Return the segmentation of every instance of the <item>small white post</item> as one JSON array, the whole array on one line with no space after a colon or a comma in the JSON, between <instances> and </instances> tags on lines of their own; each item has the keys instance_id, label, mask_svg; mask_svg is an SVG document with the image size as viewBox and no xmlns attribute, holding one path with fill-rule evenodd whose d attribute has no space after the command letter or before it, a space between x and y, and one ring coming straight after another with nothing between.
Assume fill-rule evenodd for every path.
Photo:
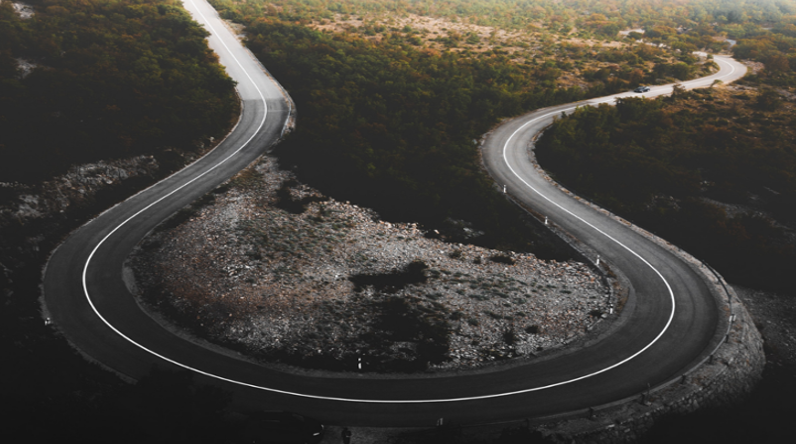
<instances>
[{"instance_id":1,"label":"small white post","mask_svg":"<svg viewBox=\"0 0 796 444\"><path fill-rule=\"evenodd\" d=\"M596 261L596 265L599 266L600 264L600 255L598 255Z\"/></svg>"},{"instance_id":2,"label":"small white post","mask_svg":"<svg viewBox=\"0 0 796 444\"><path fill-rule=\"evenodd\" d=\"M357 367L358 365L358 370L362 370L362 358L360 357L358 357L358 362Z\"/></svg>"},{"instance_id":3,"label":"small white post","mask_svg":"<svg viewBox=\"0 0 796 444\"><path fill-rule=\"evenodd\" d=\"M548 223L548 218L546 215L544 223L547 227Z\"/></svg>"},{"instance_id":4,"label":"small white post","mask_svg":"<svg viewBox=\"0 0 796 444\"><path fill-rule=\"evenodd\" d=\"M506 194L507 188L507 186L505 185L503 185L503 193Z\"/></svg>"}]
</instances>

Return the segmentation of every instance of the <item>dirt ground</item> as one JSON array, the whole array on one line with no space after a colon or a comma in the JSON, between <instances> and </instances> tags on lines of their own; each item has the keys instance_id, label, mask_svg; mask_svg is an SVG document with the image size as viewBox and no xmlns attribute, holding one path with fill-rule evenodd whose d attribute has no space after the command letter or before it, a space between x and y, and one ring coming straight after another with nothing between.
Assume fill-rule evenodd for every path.
<instances>
[{"instance_id":1,"label":"dirt ground","mask_svg":"<svg viewBox=\"0 0 796 444\"><path fill-rule=\"evenodd\" d=\"M268 360L332 370L353 369L359 357L368 371L390 371L423 358L432 361L431 370L475 368L514 358L530 358L556 350L615 319L614 300L600 277L582 263L539 260L531 254L499 251L434 239L414 224L394 224L381 220L372 211L326 198L294 180L267 157L257 167L232 180L232 187L213 196L214 201L171 230L162 230L144 240L132 263L145 301L156 310L167 312L202 335Z\"/></svg>"}]
</instances>

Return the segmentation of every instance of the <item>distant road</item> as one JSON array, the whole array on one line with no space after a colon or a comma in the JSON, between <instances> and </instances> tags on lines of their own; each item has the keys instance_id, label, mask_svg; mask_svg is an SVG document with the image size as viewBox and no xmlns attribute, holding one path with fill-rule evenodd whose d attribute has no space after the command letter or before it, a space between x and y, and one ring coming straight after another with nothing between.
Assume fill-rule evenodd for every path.
<instances>
[{"instance_id":1,"label":"distant road","mask_svg":"<svg viewBox=\"0 0 796 444\"><path fill-rule=\"evenodd\" d=\"M538 177L524 152L529 139L548 119L573 105L549 108L509 121L492 133L483 150L489 171L515 197L527 203L595 249L612 265L628 275L635 290L619 321L600 341L518 366L487 372L435 377L426 375L384 378L353 375L314 376L274 370L167 329L143 312L123 282L122 265L135 245L160 222L247 166L280 137L289 109L276 82L263 73L259 65L222 24L211 7L202 0L184 0L198 22L207 24L211 45L236 82L244 105L240 123L218 148L184 170L108 210L73 233L51 256L44 277L45 304L52 318L71 343L89 357L120 373L136 379L148 374L153 366L189 369L198 373L200 382L216 384L233 393L237 408L286 409L308 414L328 423L376 426L430 426L443 417L446 424L544 416L598 405L636 394L671 379L697 363L721 338L723 321L704 279L678 258L619 223L575 201ZM718 74L726 82L741 75L738 63L718 58L722 72L689 85L709 85ZM644 96L666 94L666 87L656 87ZM610 98L583 102L590 105Z\"/></svg>"}]
</instances>

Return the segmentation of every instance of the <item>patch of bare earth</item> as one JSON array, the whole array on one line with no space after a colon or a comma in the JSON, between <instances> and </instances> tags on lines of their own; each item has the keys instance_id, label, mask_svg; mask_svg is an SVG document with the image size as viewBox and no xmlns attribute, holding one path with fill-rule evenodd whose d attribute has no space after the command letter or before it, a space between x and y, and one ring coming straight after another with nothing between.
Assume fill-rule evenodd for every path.
<instances>
[{"instance_id":1,"label":"patch of bare earth","mask_svg":"<svg viewBox=\"0 0 796 444\"><path fill-rule=\"evenodd\" d=\"M490 26L477 25L464 19L453 21L444 18L407 14L403 16L392 15L384 16L366 14L359 17L336 14L330 19L315 20L307 25L313 29L335 33L361 32L364 28L365 35L369 40L379 41L391 34L398 33L402 35L416 37L416 45L430 48L443 49L455 52L481 53L498 49L507 54L516 55L515 62L521 63L542 53L541 49L556 43L582 45L592 47L619 48L628 46L627 42L578 38L573 31L565 36L555 35L544 29L541 23L529 29L519 30L507 30Z\"/></svg>"},{"instance_id":2,"label":"patch of bare earth","mask_svg":"<svg viewBox=\"0 0 796 444\"><path fill-rule=\"evenodd\" d=\"M159 231L145 239L131 261L145 304L171 316L200 335L265 360L328 370L356 370L361 358L364 371L408 371L471 368L510 358L525 357L559 348L584 334L610 310L607 292L599 277L581 263L542 261L530 254L505 253L469 245L447 243L429 238L414 224L394 224L382 221L370 210L323 197L316 191L297 183L289 173L278 169L273 159L267 157L217 191L215 202L198 210L175 229Z\"/></svg>"}]
</instances>

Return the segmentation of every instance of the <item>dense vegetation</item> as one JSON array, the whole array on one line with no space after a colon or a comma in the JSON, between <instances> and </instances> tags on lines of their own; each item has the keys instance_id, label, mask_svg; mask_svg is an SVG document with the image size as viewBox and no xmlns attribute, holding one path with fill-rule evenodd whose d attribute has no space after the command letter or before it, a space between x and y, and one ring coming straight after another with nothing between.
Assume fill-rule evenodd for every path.
<instances>
[{"instance_id":1,"label":"dense vegetation","mask_svg":"<svg viewBox=\"0 0 796 444\"><path fill-rule=\"evenodd\" d=\"M654 231L717 267L731 281L761 288L787 289L791 287L790 274L796 261L792 227L796 226L796 155L793 145L793 132L782 128L796 127L796 119L788 112L764 115L760 112L782 105L778 95L769 91L753 97L746 93L730 96L709 89L678 93L671 99L648 100L633 98L620 100L615 107L606 105L578 109L572 116L559 120L546 132L537 145L539 162L554 173L557 181Z\"/></svg>"},{"instance_id":2,"label":"dense vegetation","mask_svg":"<svg viewBox=\"0 0 796 444\"><path fill-rule=\"evenodd\" d=\"M166 148L195 149L212 137L222 136L235 116L237 106L232 82L204 41L207 32L196 24L175 0L92 0L33 0L35 12L31 18L21 19L7 0L0 5L0 126L0 181L36 181L64 171L71 164L160 151ZM37 66L27 74L18 67L19 58Z\"/></svg>"},{"instance_id":3,"label":"dense vegetation","mask_svg":"<svg viewBox=\"0 0 796 444\"><path fill-rule=\"evenodd\" d=\"M374 208L386 217L421 221L438 227L446 218L465 219L498 235L494 245L515 237L520 248L528 248L529 240L512 207L493 188L490 181L480 170L475 139L500 117L517 114L525 107L577 99L583 96L579 90L534 89L528 71L499 61L465 62L452 55L438 55L417 51L400 42L379 45L354 37L338 36L334 37L291 24L258 22L247 27L249 47L289 91L299 110L298 130L278 149L284 167L298 166L299 178L344 200L350 199Z\"/></svg>"},{"instance_id":4,"label":"dense vegetation","mask_svg":"<svg viewBox=\"0 0 796 444\"><path fill-rule=\"evenodd\" d=\"M560 50L564 59L591 57L610 63L626 63L629 68L596 69L587 73L593 82L591 89L556 86L556 79L573 65L555 57L543 63L513 63L510 57L498 51L474 55L417 47L405 33L393 33L377 41L355 33L325 34L300 25L256 15L258 2L232 5L215 3L223 15L237 18L246 24L247 45L289 91L299 110L298 130L277 150L284 167L296 167L301 179L343 200L352 200L378 210L386 218L419 221L461 240L460 220L487 234L473 241L486 245L526 250L536 241L520 222L516 211L498 192L481 169L476 140L500 119L540 107L577 100L598 94L622 90L643 81L675 74L687 79L698 71L691 56L682 56L688 61L671 64L661 58L663 50L647 45L636 45L627 50L601 50L572 45ZM538 244L533 251L542 254L549 254Z\"/></svg>"},{"instance_id":5,"label":"dense vegetation","mask_svg":"<svg viewBox=\"0 0 796 444\"><path fill-rule=\"evenodd\" d=\"M615 108L584 109L556 123L540 142L538 152L539 160L568 186L671 240L720 269L731 281L761 288L784 290L790 288L789 274L796 263L796 212L796 153L793 142L796 138L792 107L785 101L796 82L796 11L790 4L777 3L778 13L765 2L738 2L733 12L712 16L717 22L713 28L739 40L733 50L736 58L753 60L764 64L764 68L738 82L753 87L738 95L711 90L680 94L672 99L652 101L625 100ZM647 28L646 37L659 38L660 27Z\"/></svg>"},{"instance_id":6,"label":"dense vegetation","mask_svg":"<svg viewBox=\"0 0 796 444\"><path fill-rule=\"evenodd\" d=\"M674 30L679 27L691 27L697 24L732 29L748 24L756 25L772 23L780 20L786 15L796 13L796 4L791 0L564 0L473 0L466 1L446 0L271 0L267 2L249 1L235 9L229 8L234 2L227 0L218 1L239 19L248 16L272 16L288 21L306 22L320 18L329 19L335 14L353 15L376 14L413 14L439 17L508 29L518 28L547 29L556 32L569 32L574 29L611 38L621 29L637 27L652 28L658 26L661 35L677 34Z\"/></svg>"},{"instance_id":7,"label":"dense vegetation","mask_svg":"<svg viewBox=\"0 0 796 444\"><path fill-rule=\"evenodd\" d=\"M762 33L742 39L734 49L734 55L740 59L751 59L764 63L766 69L757 75L747 76L746 81L754 84L781 87L796 87L796 24L796 16L794 16L791 23L779 26L771 32Z\"/></svg>"},{"instance_id":8,"label":"dense vegetation","mask_svg":"<svg viewBox=\"0 0 796 444\"><path fill-rule=\"evenodd\" d=\"M408 48L401 42L376 45L357 38L334 38L293 25L264 23L250 27L249 45L283 82L299 108L299 129L279 150L280 159L285 166L298 165L299 177L323 190L374 208L387 218L419 221L438 228L448 218L463 219L492 234L488 244L527 249L529 240L513 209L493 188L492 181L481 172L476 141L499 117L515 115L527 108L579 99L584 93L575 89L535 88L529 70L510 65L501 60L464 61L453 55L435 55Z\"/></svg>"}]
</instances>

